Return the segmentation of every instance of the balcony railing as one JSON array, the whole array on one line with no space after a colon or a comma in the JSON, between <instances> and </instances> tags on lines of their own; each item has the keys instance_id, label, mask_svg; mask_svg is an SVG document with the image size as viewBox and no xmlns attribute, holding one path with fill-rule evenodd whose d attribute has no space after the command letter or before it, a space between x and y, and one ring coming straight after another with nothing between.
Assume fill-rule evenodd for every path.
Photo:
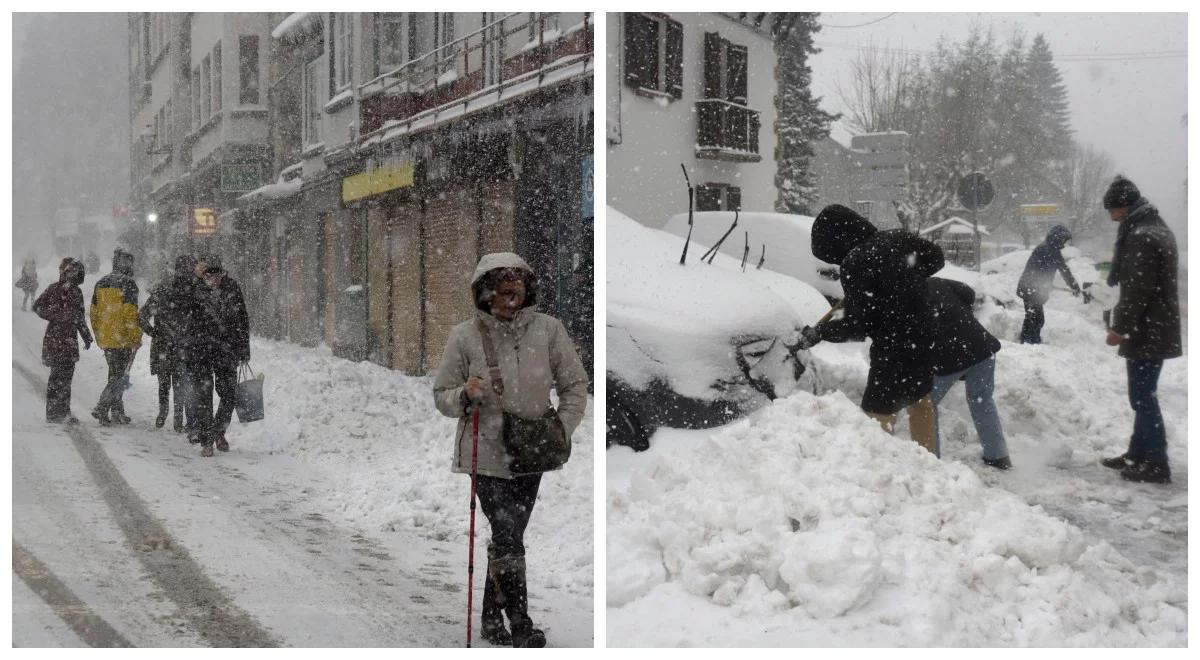
<instances>
[{"instance_id":1,"label":"balcony railing","mask_svg":"<svg viewBox=\"0 0 1200 660\"><path fill-rule=\"evenodd\" d=\"M699 121L699 132L696 147L696 156L703 158L753 162L760 161L759 146L760 113L744 106L721 99L705 99L696 102L697 113Z\"/></svg>"},{"instance_id":2,"label":"balcony railing","mask_svg":"<svg viewBox=\"0 0 1200 660\"><path fill-rule=\"evenodd\" d=\"M572 55L591 55L591 30L594 19L591 13L584 14L582 21L574 26L562 26L560 13L535 13L531 20L529 11L507 14L483 27L439 47L359 86L359 96L363 101L363 138L381 129L385 123L408 120L415 116L448 104L489 93L503 96L506 88L529 79L530 74L540 75L567 63Z\"/></svg>"}]
</instances>

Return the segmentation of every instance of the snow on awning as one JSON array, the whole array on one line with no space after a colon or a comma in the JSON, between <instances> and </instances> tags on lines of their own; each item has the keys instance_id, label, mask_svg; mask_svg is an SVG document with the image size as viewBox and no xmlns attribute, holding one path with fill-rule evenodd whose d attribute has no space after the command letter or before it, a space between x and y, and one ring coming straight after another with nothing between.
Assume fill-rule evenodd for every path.
<instances>
[{"instance_id":1,"label":"snow on awning","mask_svg":"<svg viewBox=\"0 0 1200 660\"><path fill-rule=\"evenodd\" d=\"M273 38L282 39L299 37L309 30L320 26L321 18L319 13L300 12L291 14L279 23L270 33Z\"/></svg>"}]
</instances>

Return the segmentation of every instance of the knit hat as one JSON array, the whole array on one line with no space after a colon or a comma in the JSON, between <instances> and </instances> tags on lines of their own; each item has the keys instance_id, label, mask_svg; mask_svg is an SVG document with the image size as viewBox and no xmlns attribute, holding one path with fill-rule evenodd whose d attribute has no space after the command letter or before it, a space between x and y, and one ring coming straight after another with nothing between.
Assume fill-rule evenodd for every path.
<instances>
[{"instance_id":1,"label":"knit hat","mask_svg":"<svg viewBox=\"0 0 1200 660\"><path fill-rule=\"evenodd\" d=\"M845 206L834 204L825 207L817 216L812 226L811 247L813 255L822 261L839 266L850 251L874 235L877 230L869 221L856 212Z\"/></svg>"},{"instance_id":2,"label":"knit hat","mask_svg":"<svg viewBox=\"0 0 1200 660\"><path fill-rule=\"evenodd\" d=\"M1134 183L1118 174L1108 188L1103 198L1103 205L1106 211L1116 208L1126 208L1134 205L1142 195Z\"/></svg>"}]
</instances>

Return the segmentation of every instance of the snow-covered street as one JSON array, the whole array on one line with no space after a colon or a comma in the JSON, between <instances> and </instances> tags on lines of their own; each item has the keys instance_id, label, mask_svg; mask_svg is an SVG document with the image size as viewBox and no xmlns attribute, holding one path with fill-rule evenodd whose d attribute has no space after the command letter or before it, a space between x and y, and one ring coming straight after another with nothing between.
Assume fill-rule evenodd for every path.
<instances>
[{"instance_id":1,"label":"snow-covered street","mask_svg":"<svg viewBox=\"0 0 1200 660\"><path fill-rule=\"evenodd\" d=\"M247 426L234 421L227 435L233 450L204 460L181 434L153 428L157 384L141 350L134 365L125 407L133 422L131 426L100 428L87 413L103 386L104 360L97 347L84 351L74 379L73 411L82 424L72 428L44 422L45 369L39 359L44 322L14 303L13 376L13 640L15 646L131 645L136 646L461 646L465 640L468 478L449 473L453 423L433 409L430 380L332 357L329 352L254 338L252 365L266 374L267 419ZM550 646L592 647L592 425L590 412L574 437L575 449L566 469L546 476L527 536L531 615L547 633ZM489 533L484 517L477 521L477 552L482 553ZM482 571L476 571L476 618L482 590ZM90 296L94 275L81 288Z\"/></svg>"},{"instance_id":2,"label":"snow-covered street","mask_svg":"<svg viewBox=\"0 0 1200 660\"><path fill-rule=\"evenodd\" d=\"M884 433L858 409L867 370L866 344L818 345L812 351L824 366L822 393L797 392L737 422L711 431L660 430L642 455L616 445L608 451L607 636L610 646L770 646L1183 646L1187 644L1187 499L1188 477L1186 358L1166 361L1158 391L1167 427L1173 482L1167 486L1126 483L1098 460L1124 452L1132 426L1123 360L1105 342L1099 306L1057 291L1048 304L1042 346L1015 344L1023 314L1019 306L985 305L978 318L1004 344L997 356L996 397L1015 468L1004 473L983 465L961 384L940 405L942 461L911 443L904 415L894 438ZM1018 270L986 275L977 290L1011 300ZM1071 267L1084 282L1097 279L1087 263L1073 260Z\"/></svg>"}]
</instances>

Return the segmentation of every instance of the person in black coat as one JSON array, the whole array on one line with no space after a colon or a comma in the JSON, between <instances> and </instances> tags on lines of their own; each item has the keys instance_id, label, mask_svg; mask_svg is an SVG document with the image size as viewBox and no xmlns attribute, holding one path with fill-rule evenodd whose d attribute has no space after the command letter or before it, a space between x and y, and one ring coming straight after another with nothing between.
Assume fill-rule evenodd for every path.
<instances>
[{"instance_id":1,"label":"person in black coat","mask_svg":"<svg viewBox=\"0 0 1200 660\"><path fill-rule=\"evenodd\" d=\"M1170 477L1165 426L1156 394L1158 380L1164 360L1182 356L1182 338L1178 294L1178 252L1174 236L1157 211L1130 180L1117 176L1106 192L1103 203L1112 220L1120 223L1108 284L1120 287L1119 301L1111 312L1107 344L1119 347L1119 355L1127 360L1127 378L1130 404L1135 414L1133 433L1126 454L1102 461L1105 466L1120 470L1124 479L1141 482L1170 483Z\"/></svg>"},{"instance_id":2,"label":"person in black coat","mask_svg":"<svg viewBox=\"0 0 1200 660\"><path fill-rule=\"evenodd\" d=\"M174 391L174 430L180 433L185 427L184 413L187 388L181 342L187 326L189 315L194 313L195 277L193 272L196 260L188 254L176 258L174 269L170 277L154 288L139 313L139 324L144 333L152 337L150 360L150 372L158 377L159 385L158 393L159 413L154 424L159 429L165 424L172 391Z\"/></svg>"},{"instance_id":3,"label":"person in black coat","mask_svg":"<svg viewBox=\"0 0 1200 660\"><path fill-rule=\"evenodd\" d=\"M879 231L857 212L840 205L829 205L820 212L812 227L812 254L819 259L841 267L845 317L803 329L805 342L810 345L822 340L838 342L871 338L870 369L861 407L891 433L900 409L908 408L913 439L932 453L937 453L935 413L930 395L933 379L933 341L935 324L927 297L926 279L941 269L945 262L940 247L902 229Z\"/></svg>"},{"instance_id":4,"label":"person in black coat","mask_svg":"<svg viewBox=\"0 0 1200 660\"><path fill-rule=\"evenodd\" d=\"M199 313L189 334L188 367L192 372L193 393L196 398L197 429L203 456L212 456L214 446L220 451L228 451L229 447L225 434L236 404L237 366L250 360L249 325L248 314L240 287L224 270L219 256L211 255L201 259L204 285L198 289ZM221 401L214 416L212 409L212 394L214 386Z\"/></svg>"},{"instance_id":5,"label":"person in black coat","mask_svg":"<svg viewBox=\"0 0 1200 660\"><path fill-rule=\"evenodd\" d=\"M975 292L971 287L956 281L934 277L927 281L929 297L937 327L933 365L934 375L932 394L933 403L936 407L957 381L965 380L967 403L983 449L983 463L999 469L1011 469L1011 462L993 395L994 387L995 355L1001 348L1000 342L985 329L974 316Z\"/></svg>"},{"instance_id":6,"label":"person in black coat","mask_svg":"<svg viewBox=\"0 0 1200 660\"><path fill-rule=\"evenodd\" d=\"M1062 225L1056 225L1049 230L1044 241L1035 248L1027 261L1021 277L1018 283L1017 294L1024 300L1026 313L1020 337L1020 343L1036 344L1041 343L1040 333L1045 321L1044 314L1044 306L1050 294L1056 272L1060 273L1075 296L1084 295L1085 303L1091 298L1080 288L1060 252L1072 236L1070 231Z\"/></svg>"},{"instance_id":7,"label":"person in black coat","mask_svg":"<svg viewBox=\"0 0 1200 660\"><path fill-rule=\"evenodd\" d=\"M33 304L32 309L40 317L49 322L43 340L42 362L51 369L47 384L46 405L46 420L52 423L74 423L78 421L70 412L70 403L74 370L79 357L77 337L82 338L85 349L89 349L93 340L85 319L83 299L80 287L84 280L84 268L82 263L72 258L66 258L60 263L60 279L46 288Z\"/></svg>"}]
</instances>

